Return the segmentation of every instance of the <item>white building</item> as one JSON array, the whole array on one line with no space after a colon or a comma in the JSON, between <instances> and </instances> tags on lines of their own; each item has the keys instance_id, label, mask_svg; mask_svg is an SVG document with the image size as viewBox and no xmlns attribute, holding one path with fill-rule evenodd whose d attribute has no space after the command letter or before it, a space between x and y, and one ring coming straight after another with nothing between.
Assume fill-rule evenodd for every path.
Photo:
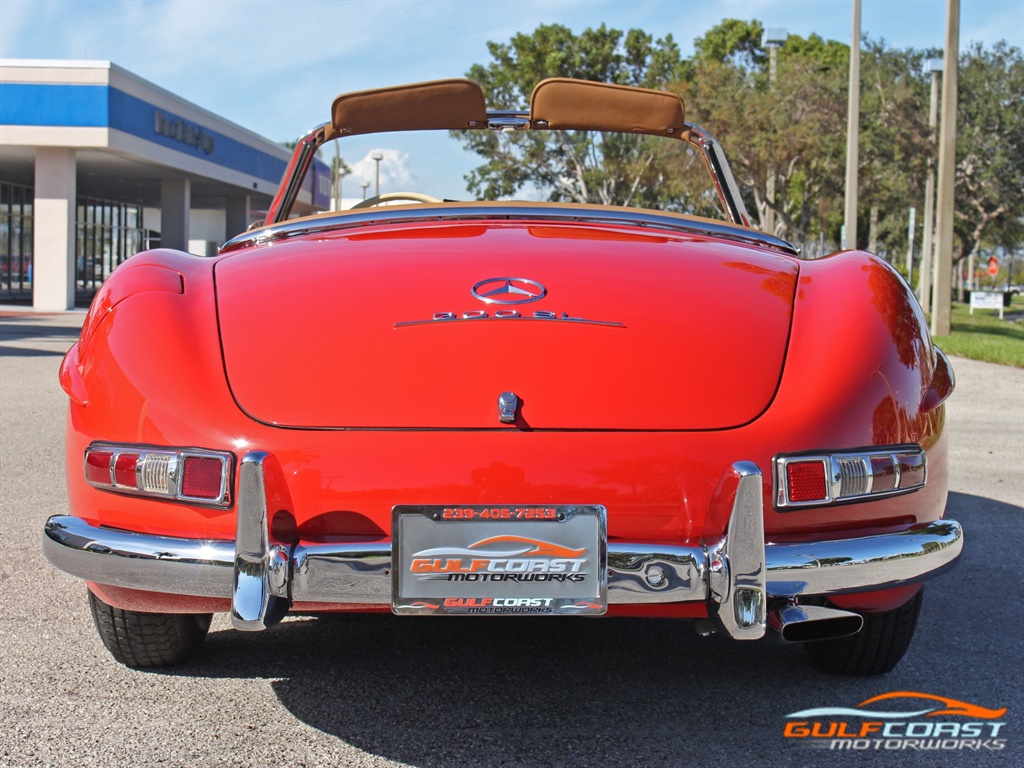
<instances>
[{"instance_id":1,"label":"white building","mask_svg":"<svg viewBox=\"0 0 1024 768\"><path fill-rule=\"evenodd\" d=\"M281 180L291 151L197 106L107 61L0 60L0 302L31 302L38 309L60 310L84 305L115 266L138 251L157 245L207 255L262 216ZM331 199L330 168L316 160L295 208L300 214L328 208Z\"/></svg>"}]
</instances>

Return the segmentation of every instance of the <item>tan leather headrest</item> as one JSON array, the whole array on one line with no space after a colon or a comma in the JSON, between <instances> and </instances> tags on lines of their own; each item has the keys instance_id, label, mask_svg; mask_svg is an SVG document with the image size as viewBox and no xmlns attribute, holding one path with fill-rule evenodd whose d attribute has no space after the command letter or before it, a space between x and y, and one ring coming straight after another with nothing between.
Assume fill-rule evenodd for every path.
<instances>
[{"instance_id":1,"label":"tan leather headrest","mask_svg":"<svg viewBox=\"0 0 1024 768\"><path fill-rule=\"evenodd\" d=\"M563 78L549 78L536 85L531 96L530 113L534 128L546 128L569 130L600 130L641 133L682 138L685 128L683 100L678 95L662 91L619 85Z\"/></svg>"},{"instance_id":2,"label":"tan leather headrest","mask_svg":"<svg viewBox=\"0 0 1024 768\"><path fill-rule=\"evenodd\" d=\"M483 93L476 83L463 79L449 79L342 94L332 104L332 123L326 127L326 141L341 136L394 131L460 129L471 127L483 127L486 122L486 108Z\"/></svg>"}]
</instances>

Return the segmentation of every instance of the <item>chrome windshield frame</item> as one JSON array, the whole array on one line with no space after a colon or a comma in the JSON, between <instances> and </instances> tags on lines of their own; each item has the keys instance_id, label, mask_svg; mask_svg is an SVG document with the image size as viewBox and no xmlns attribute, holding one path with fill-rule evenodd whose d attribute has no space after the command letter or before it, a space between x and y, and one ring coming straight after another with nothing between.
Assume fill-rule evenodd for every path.
<instances>
[{"instance_id":1,"label":"chrome windshield frame","mask_svg":"<svg viewBox=\"0 0 1024 768\"><path fill-rule=\"evenodd\" d=\"M719 143L704 128L687 122L682 139L700 151L722 205L729 219L734 224L750 228L751 221L731 170ZM324 123L305 134L297 143L278 190L267 212L266 219L253 226L273 226L287 221L317 150L327 142L329 123ZM548 126L538 121L535 126L531 121L529 112L521 110L488 110L486 128L501 131L546 130Z\"/></svg>"},{"instance_id":2,"label":"chrome windshield frame","mask_svg":"<svg viewBox=\"0 0 1024 768\"><path fill-rule=\"evenodd\" d=\"M641 227L730 240L771 249L790 256L799 256L799 250L789 242L758 230L724 221L720 222L642 209L611 209L607 207L552 203L541 206L527 203L483 204L470 202L433 204L411 207L385 208L332 212L279 223L245 232L226 242L220 249L222 253L306 235L384 225L449 222L509 220L593 224L624 227Z\"/></svg>"},{"instance_id":3,"label":"chrome windshield frame","mask_svg":"<svg viewBox=\"0 0 1024 768\"><path fill-rule=\"evenodd\" d=\"M250 229L260 226L274 224L287 219L302 187L305 177L318 149L326 143L326 130L330 123L324 123L310 131L298 140L277 192L268 209L265 221L255 223Z\"/></svg>"}]
</instances>

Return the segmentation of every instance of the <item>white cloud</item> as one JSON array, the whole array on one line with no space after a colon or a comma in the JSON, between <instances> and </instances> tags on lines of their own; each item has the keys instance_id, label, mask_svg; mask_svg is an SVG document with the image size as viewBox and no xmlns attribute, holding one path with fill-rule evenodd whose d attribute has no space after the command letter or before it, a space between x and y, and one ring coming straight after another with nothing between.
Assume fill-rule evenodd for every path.
<instances>
[{"instance_id":1,"label":"white cloud","mask_svg":"<svg viewBox=\"0 0 1024 768\"><path fill-rule=\"evenodd\" d=\"M293 140L329 118L330 101L339 93L388 85L462 76L475 63L490 63L487 41L506 42L517 33L528 34L541 23L566 25L576 32L605 23L620 30L638 27L659 38L671 32L685 55L692 53L692 41L724 18L757 19L805 37L813 32L846 43L850 33L850 0L689 0L685 3L654 0L522 0L506 2L400 0L361 2L206 0L0 0L0 57L109 60L202 107L275 141ZM406 157L390 156L381 167L383 189L406 189L451 198L465 198L463 176L480 161L450 142L431 151L411 144ZM862 29L896 47L942 46L946 0L864 0ZM973 0L963 3L961 47L978 38L988 46L1005 36L1012 45L1024 47L1024 4L1019 0ZM354 137L343 139L341 151L350 161L372 146ZM375 137L371 141L402 147L400 139ZM360 177L374 184L373 161Z\"/></svg>"},{"instance_id":2,"label":"white cloud","mask_svg":"<svg viewBox=\"0 0 1024 768\"><path fill-rule=\"evenodd\" d=\"M368 195L374 194L376 183L376 161L371 157L375 151L384 156L380 163L380 192L411 191L419 185L408 166L410 153L395 149L379 148L370 151L360 160L348 163L352 169L352 174L344 178L349 190L359 186L360 182L369 182Z\"/></svg>"}]
</instances>

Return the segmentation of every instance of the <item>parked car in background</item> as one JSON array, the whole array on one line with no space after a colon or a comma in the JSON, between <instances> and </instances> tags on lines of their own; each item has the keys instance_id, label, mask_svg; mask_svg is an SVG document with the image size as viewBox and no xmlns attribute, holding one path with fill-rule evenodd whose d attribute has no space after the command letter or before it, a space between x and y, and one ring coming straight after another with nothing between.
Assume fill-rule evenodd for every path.
<instances>
[{"instance_id":1,"label":"parked car in background","mask_svg":"<svg viewBox=\"0 0 1024 768\"><path fill-rule=\"evenodd\" d=\"M301 139L264 223L230 241L209 259L164 249L142 252L118 267L99 292L59 375L69 399L66 448L70 511L46 522L44 550L54 565L84 580L100 637L117 661L140 667L177 663L197 652L214 612L229 612L237 630L266 630L289 612L390 611L409 618L506 615L641 616L695 620L741 641L761 638L769 626L806 648L825 669L854 675L891 670L911 643L925 581L953 565L962 550L961 526L944 518L948 472L943 403L954 388L949 361L933 344L914 294L890 266L867 252L847 251L809 262L788 243L753 228L721 147L706 131L685 121L683 100L667 92L555 78L537 84L528 108L487 109L481 88L468 80L448 80L341 95L332 103L331 120ZM349 210L291 219L291 207L317 148L351 136L409 130L469 131L511 152L554 146L562 169L528 201L455 201L415 191L377 195ZM567 203L559 190L589 182L574 154L585 131L623 174L629 205ZM674 162L692 175L677 183L664 174ZM555 142L528 143L543 131Z\"/></svg>"}]
</instances>

